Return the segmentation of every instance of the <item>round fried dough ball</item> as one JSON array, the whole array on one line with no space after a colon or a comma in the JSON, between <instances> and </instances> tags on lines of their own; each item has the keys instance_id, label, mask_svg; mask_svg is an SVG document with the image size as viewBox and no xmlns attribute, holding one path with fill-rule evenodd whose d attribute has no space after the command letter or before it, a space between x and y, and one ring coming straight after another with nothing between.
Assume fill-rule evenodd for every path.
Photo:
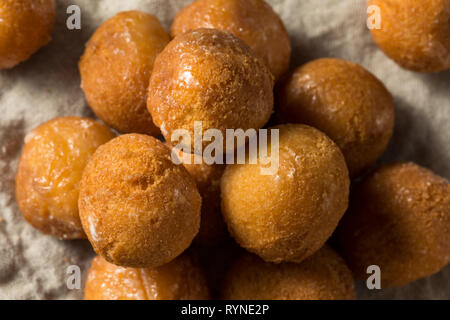
<instances>
[{"instance_id":1,"label":"round fried dough ball","mask_svg":"<svg viewBox=\"0 0 450 320\"><path fill-rule=\"evenodd\" d=\"M9 69L26 60L33 54L50 41L55 21L55 4L54 0L42 0L38 1L32 0L2 0L0 3L0 69Z\"/></svg>"},{"instance_id":2,"label":"round fried dough ball","mask_svg":"<svg viewBox=\"0 0 450 320\"><path fill-rule=\"evenodd\" d=\"M219 164L207 164L200 155L193 154L189 154L172 147L172 151L194 179L198 189L202 198L201 219L200 228L199 232L194 240L194 244L208 247L216 245L227 239L228 234L227 229L222 216L220 206L220 180L226 166Z\"/></svg>"},{"instance_id":3,"label":"round fried dough ball","mask_svg":"<svg viewBox=\"0 0 450 320\"><path fill-rule=\"evenodd\" d=\"M328 246L324 247L301 263L286 263L276 264L265 262L258 257L250 254L245 254L235 261L227 274L222 291L222 298L229 300L346 300L355 299L354 282L351 272L346 265L343 259Z\"/></svg>"},{"instance_id":4,"label":"round fried dough ball","mask_svg":"<svg viewBox=\"0 0 450 320\"><path fill-rule=\"evenodd\" d=\"M90 40L80 61L79 66L82 82L82 87L89 105L98 117L117 130L126 133L146 133L152 135L159 135L159 130L153 123L151 117L146 108L147 92L150 77L155 59L168 43L170 38L156 17L139 11L128 11L119 13L99 27Z\"/></svg>"},{"instance_id":5,"label":"round fried dough ball","mask_svg":"<svg viewBox=\"0 0 450 320\"><path fill-rule=\"evenodd\" d=\"M193 138L195 122L201 122L202 130L217 129L225 136L226 129L238 129L260 128L265 125L273 111L273 77L261 59L256 57L249 47L241 40L227 32L211 29L199 29L179 35L166 47L156 60L150 82L148 98L148 108L156 124L161 130L167 142L174 144L171 138L174 131L181 129L187 130ZM185 150L193 150L190 143L183 139L180 145Z\"/></svg>"},{"instance_id":6,"label":"round fried dough ball","mask_svg":"<svg viewBox=\"0 0 450 320\"><path fill-rule=\"evenodd\" d=\"M146 135L131 134L118 137L98 149L89 162L83 174L79 199L80 217L85 231L96 252L110 262L121 266L141 268L154 268L169 262L179 255L190 246L191 242L199 230L200 222L201 199L193 179L183 166L177 166L172 162L170 149L157 139Z\"/></svg>"},{"instance_id":7,"label":"round fried dough ball","mask_svg":"<svg viewBox=\"0 0 450 320\"><path fill-rule=\"evenodd\" d=\"M380 29L372 28L371 31L373 38L376 43L384 52L388 56L402 67L411 70L421 72L439 72L450 68L450 0L369 0L369 6L378 6L380 14Z\"/></svg>"},{"instance_id":8,"label":"round fried dough ball","mask_svg":"<svg viewBox=\"0 0 450 320\"><path fill-rule=\"evenodd\" d=\"M369 265L378 265L381 270L381 286L385 288L395 286L401 286L418 279L436 273L450 262L450 185L448 181L436 175L429 170L412 163L396 163L382 166L365 179L352 196L352 201L349 211L344 217L338 229L338 236L342 252L354 274L359 278L363 279L367 278L366 270Z\"/></svg>"},{"instance_id":9,"label":"round fried dough ball","mask_svg":"<svg viewBox=\"0 0 450 320\"><path fill-rule=\"evenodd\" d=\"M86 281L85 292L85 300L205 300L209 298L209 291L204 274L197 262L189 253L184 253L172 261L162 266L155 268L138 269L121 267L110 263L100 256L93 259Z\"/></svg>"},{"instance_id":10,"label":"round fried dough ball","mask_svg":"<svg viewBox=\"0 0 450 320\"><path fill-rule=\"evenodd\" d=\"M314 128L303 125L283 125L271 129L279 129L279 162L277 170L269 174L260 170L264 165L252 163L250 158L245 164L228 165L221 181L222 211L231 234L242 247L258 255L267 261L274 262L292 261L299 262L316 252L332 234L347 207L350 181L344 158L338 147L326 135ZM269 145L269 154L276 151L276 146Z\"/></svg>"},{"instance_id":11,"label":"round fried dough ball","mask_svg":"<svg viewBox=\"0 0 450 320\"><path fill-rule=\"evenodd\" d=\"M298 68L290 77L279 91L277 97L278 116L282 121L301 123L313 126L327 134L342 150L352 177L356 176L375 162L385 150L393 132L394 122L394 108L392 96L381 82L374 76L362 67L356 64L338 59L318 59Z\"/></svg>"},{"instance_id":12,"label":"round fried dough ball","mask_svg":"<svg viewBox=\"0 0 450 320\"><path fill-rule=\"evenodd\" d=\"M81 177L88 160L99 146L112 139L114 135L107 127L88 118L67 117L53 119L41 125L29 133L25 139L25 143L19 163L16 179L16 196L18 205L24 218L35 228L45 233L64 239L70 239L85 238L78 212L78 200Z\"/></svg>"},{"instance_id":13,"label":"round fried dough ball","mask_svg":"<svg viewBox=\"0 0 450 320\"><path fill-rule=\"evenodd\" d=\"M202 28L209 28L218 29L230 32L247 43L254 52L265 61L277 80L289 69L291 50L291 45L288 33L281 19L265 1L261 0L196 0L178 13L171 28L171 34L173 37L191 30Z\"/></svg>"}]
</instances>

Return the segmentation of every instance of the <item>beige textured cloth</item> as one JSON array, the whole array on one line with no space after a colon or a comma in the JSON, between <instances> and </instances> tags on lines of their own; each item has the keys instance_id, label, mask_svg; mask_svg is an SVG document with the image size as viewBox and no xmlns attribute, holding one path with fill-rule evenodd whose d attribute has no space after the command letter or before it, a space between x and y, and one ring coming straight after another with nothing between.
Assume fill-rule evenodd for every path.
<instances>
[{"instance_id":1,"label":"beige textured cloth","mask_svg":"<svg viewBox=\"0 0 450 320\"><path fill-rule=\"evenodd\" d=\"M80 266L84 277L93 254L88 241L60 241L44 235L30 227L21 217L14 199L14 176L24 136L28 131L43 122L57 116L77 115L92 116L81 91L77 62L84 49L84 45L92 33L105 20L122 10L137 9L154 14L161 20L164 26L168 29L175 13L191 0L56 0L58 15L52 42L36 54L28 61L9 71L0 71L0 299L82 299L82 290L68 290L66 284L66 267L73 263ZM403 70L385 56L374 44L366 27L365 0L271 0L270 2L283 19L290 33L293 45L293 68L314 58L330 56L347 59L361 64L371 71L383 81L395 97L397 122L394 136L388 150L380 161L409 160L428 167L446 178L450 178L450 72L429 75L415 73ZM402 288L378 291L370 291L364 288L363 282L358 284L358 297L363 298L450 299L450 266L440 273ZM82 30L69 31L66 27L66 9L71 4L78 4L82 10Z\"/></svg>"}]
</instances>

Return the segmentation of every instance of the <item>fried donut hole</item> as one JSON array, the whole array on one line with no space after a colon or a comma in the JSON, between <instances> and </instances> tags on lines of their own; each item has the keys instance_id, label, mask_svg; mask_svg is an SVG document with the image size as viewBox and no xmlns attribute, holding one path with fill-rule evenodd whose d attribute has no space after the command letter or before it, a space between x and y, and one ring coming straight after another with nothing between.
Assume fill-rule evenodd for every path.
<instances>
[{"instance_id":1,"label":"fried donut hole","mask_svg":"<svg viewBox=\"0 0 450 320\"><path fill-rule=\"evenodd\" d=\"M317 128L327 134L341 149L345 157L351 177L357 176L374 163L385 150L392 135L394 124L394 108L392 96L381 82L374 76L362 67L356 64L338 59L317 59L297 69L280 89L277 95L277 114L281 121L307 124Z\"/></svg>"},{"instance_id":2,"label":"fried donut hole","mask_svg":"<svg viewBox=\"0 0 450 320\"><path fill-rule=\"evenodd\" d=\"M81 59L79 65L82 82L82 87L89 105L98 117L117 130L126 133L144 133L152 135L159 135L159 130L153 123L151 117L146 108L147 92L150 77L156 56L162 51L170 39L168 35L156 17L139 11L120 12L100 26L91 38Z\"/></svg>"},{"instance_id":3,"label":"fried donut hole","mask_svg":"<svg viewBox=\"0 0 450 320\"><path fill-rule=\"evenodd\" d=\"M70 239L85 238L78 212L78 197L82 173L89 159L98 147L113 138L114 134L105 126L87 118L65 117L52 120L41 125L28 134L25 139L25 143L19 163L16 179L16 197L19 208L24 218L35 228L47 234L63 239Z\"/></svg>"},{"instance_id":4,"label":"fried donut hole","mask_svg":"<svg viewBox=\"0 0 450 320\"><path fill-rule=\"evenodd\" d=\"M55 16L55 4L54 0L42 0L38 1L32 0L2 0L0 3L0 69L9 69L26 60L51 40L51 34L54 28Z\"/></svg>"},{"instance_id":5,"label":"fried donut hole","mask_svg":"<svg viewBox=\"0 0 450 320\"><path fill-rule=\"evenodd\" d=\"M173 37L191 30L202 28L209 28L218 29L230 32L239 38L245 41L256 54L264 60L274 75L277 80L289 69L291 50L291 45L288 33L281 19L265 1L261 0L197 0L192 3L179 12L175 18L171 30L171 34Z\"/></svg>"},{"instance_id":6,"label":"fried donut hole","mask_svg":"<svg viewBox=\"0 0 450 320\"><path fill-rule=\"evenodd\" d=\"M155 122L168 142L173 144L172 134L177 134L182 130L187 131L191 137L195 137L195 125L199 123L205 133L208 129L217 129L224 137L227 129L241 129L246 130L250 128L259 129L267 123L273 111L273 77L263 61L258 58L244 42L227 32L211 29L199 29L179 35L166 47L156 60L150 82L148 97L148 108ZM180 149L193 152L193 139L183 139L180 143Z\"/></svg>"},{"instance_id":7,"label":"fried donut hole","mask_svg":"<svg viewBox=\"0 0 450 320\"><path fill-rule=\"evenodd\" d=\"M116 138L99 148L87 165L82 178L79 202L81 220L85 231L96 252L110 262L121 266L139 268L153 268L168 263L187 249L198 232L200 224L201 199L194 180L183 166L178 166L172 162L170 149L157 139L150 136L137 134L128 134Z\"/></svg>"},{"instance_id":8,"label":"fried donut hole","mask_svg":"<svg viewBox=\"0 0 450 320\"><path fill-rule=\"evenodd\" d=\"M85 289L85 300L205 300L210 298L209 291L205 277L202 270L196 260L188 253L184 253L169 263L156 268L150 268L140 269L120 267L110 263L100 256L94 257L87 277Z\"/></svg>"},{"instance_id":9,"label":"fried donut hole","mask_svg":"<svg viewBox=\"0 0 450 320\"><path fill-rule=\"evenodd\" d=\"M336 144L323 133L316 129L305 125L283 125L273 129L279 129L279 160L275 172L268 174L261 170L265 165L252 163L251 159L244 164L228 165L221 180L222 212L231 234L242 247L270 262L296 261L300 262L321 248L333 232L347 208L350 181L344 158ZM277 146L272 146L272 141L268 148L270 154L276 152Z\"/></svg>"},{"instance_id":10,"label":"fried donut hole","mask_svg":"<svg viewBox=\"0 0 450 320\"><path fill-rule=\"evenodd\" d=\"M450 69L450 1L446 0L430 0L426 1L418 0L369 0L368 5L379 7L380 19L380 28L371 28L371 33L375 42L385 54L402 67L408 69L419 72L438 72Z\"/></svg>"},{"instance_id":11,"label":"fried donut hole","mask_svg":"<svg viewBox=\"0 0 450 320\"><path fill-rule=\"evenodd\" d=\"M348 213L344 217L338 229L338 235L341 251L350 268L359 279L367 279L366 270L368 266L375 265L379 266L381 271L381 287L385 288L404 285L415 280L432 275L440 270L450 262L450 185L448 181L436 175L429 170L412 163L395 163L382 166L369 175L355 190Z\"/></svg>"},{"instance_id":12,"label":"fried donut hole","mask_svg":"<svg viewBox=\"0 0 450 320\"><path fill-rule=\"evenodd\" d=\"M351 272L341 257L328 246L324 247L300 264L287 262L278 264L266 262L251 254L243 254L231 267L225 279L222 291L222 298L228 300L348 300L355 299L354 281Z\"/></svg>"}]
</instances>

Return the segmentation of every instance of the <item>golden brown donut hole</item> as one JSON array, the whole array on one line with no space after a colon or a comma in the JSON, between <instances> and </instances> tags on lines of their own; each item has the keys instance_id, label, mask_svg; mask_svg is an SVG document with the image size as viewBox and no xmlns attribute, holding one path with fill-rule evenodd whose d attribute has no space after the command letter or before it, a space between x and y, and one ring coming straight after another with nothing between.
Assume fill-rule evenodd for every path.
<instances>
[{"instance_id":1,"label":"golden brown donut hole","mask_svg":"<svg viewBox=\"0 0 450 320\"><path fill-rule=\"evenodd\" d=\"M282 121L307 124L317 128L327 134L341 149L345 157L351 177L355 177L374 163L385 150L392 135L394 124L394 108L392 96L381 82L374 76L362 67L354 63L338 59L325 58L312 61L296 69L279 90L277 96L277 115Z\"/></svg>"},{"instance_id":2,"label":"golden brown donut hole","mask_svg":"<svg viewBox=\"0 0 450 320\"><path fill-rule=\"evenodd\" d=\"M101 25L90 39L82 56L79 65L82 82L82 87L89 105L98 117L117 130L126 133L144 133L152 135L159 135L159 130L153 123L151 117L146 108L147 92L150 77L156 56L162 51L170 39L168 35L156 17L139 11L127 11L118 14Z\"/></svg>"},{"instance_id":3,"label":"golden brown donut hole","mask_svg":"<svg viewBox=\"0 0 450 320\"><path fill-rule=\"evenodd\" d=\"M290 262L276 264L263 261L258 257L247 253L243 255L234 262L225 279L222 291L222 298L228 300L346 300L355 299L354 282L351 272L346 265L343 259L328 246L324 246L316 253L299 264Z\"/></svg>"},{"instance_id":4,"label":"golden brown donut hole","mask_svg":"<svg viewBox=\"0 0 450 320\"><path fill-rule=\"evenodd\" d=\"M291 50L291 45L288 33L283 23L280 18L266 2L262 0L198 0L193 2L178 13L174 20L171 30L171 34L173 37L191 30L202 28L211 28L218 29L230 32L247 43L254 52L266 62L277 80L289 69Z\"/></svg>"},{"instance_id":5,"label":"golden brown donut hole","mask_svg":"<svg viewBox=\"0 0 450 320\"><path fill-rule=\"evenodd\" d=\"M83 174L79 199L80 217L85 231L96 252L109 262L122 266L140 268L154 268L169 262L186 250L198 232L200 224L201 199L194 180L183 166L177 166L172 161L170 149L157 139L150 136L137 134L129 134L117 137L98 149L89 162Z\"/></svg>"},{"instance_id":6,"label":"golden brown donut hole","mask_svg":"<svg viewBox=\"0 0 450 320\"><path fill-rule=\"evenodd\" d=\"M209 298L209 290L203 272L197 262L190 253L184 253L169 263L156 268L137 269L120 267L110 263L100 256L95 257L91 263L86 282L85 289L85 300L204 300Z\"/></svg>"},{"instance_id":7,"label":"golden brown donut hole","mask_svg":"<svg viewBox=\"0 0 450 320\"><path fill-rule=\"evenodd\" d=\"M338 229L338 236L341 250L355 276L362 279L367 278L366 270L369 265L379 265L381 272L381 287L385 288L403 285L438 272L450 262L450 185L448 181L436 175L429 170L413 163L395 163L381 166L363 180L361 184L355 188L349 211L344 217Z\"/></svg>"},{"instance_id":8,"label":"golden brown donut hole","mask_svg":"<svg viewBox=\"0 0 450 320\"><path fill-rule=\"evenodd\" d=\"M55 4L54 0L42 0L38 1L32 0L2 0L0 3L0 69L9 69L26 60L33 54L50 41L55 21Z\"/></svg>"},{"instance_id":9,"label":"golden brown donut hole","mask_svg":"<svg viewBox=\"0 0 450 320\"><path fill-rule=\"evenodd\" d=\"M372 36L375 42L383 52L402 67L411 70L421 72L439 72L450 68L450 0L429 0L425 1L421 0L369 0L368 5L379 7L380 19L380 29L375 28L371 29Z\"/></svg>"},{"instance_id":10,"label":"golden brown donut hole","mask_svg":"<svg viewBox=\"0 0 450 320\"><path fill-rule=\"evenodd\" d=\"M82 173L89 159L98 147L113 138L114 134L105 126L88 118L68 117L54 119L41 125L29 133L25 139L25 143L20 160L16 180L16 194L17 202L23 216L29 223L42 232L64 239L70 239L85 238L78 212L78 198Z\"/></svg>"},{"instance_id":11,"label":"golden brown donut hole","mask_svg":"<svg viewBox=\"0 0 450 320\"><path fill-rule=\"evenodd\" d=\"M303 125L282 125L271 129L279 129L279 162L278 171L273 174L263 174L261 170L262 164L253 164L249 161L245 164L228 165L221 180L222 212L230 233L242 247L270 262L294 261L299 262L308 257L321 248L333 232L347 208L349 189L349 176L343 155L335 143L317 129Z\"/></svg>"},{"instance_id":12,"label":"golden brown donut hole","mask_svg":"<svg viewBox=\"0 0 450 320\"><path fill-rule=\"evenodd\" d=\"M150 82L148 97L148 108L156 125L160 128L166 140L173 145L172 134L177 130L187 130L193 142L195 122L201 122L203 132L212 129L219 130L225 137L226 129L257 129L263 127L269 119L273 111L273 77L263 61L258 58L244 42L227 32L211 29L198 29L178 36L170 42L156 60ZM182 145L184 151L193 151L192 145L183 140Z\"/></svg>"}]
</instances>

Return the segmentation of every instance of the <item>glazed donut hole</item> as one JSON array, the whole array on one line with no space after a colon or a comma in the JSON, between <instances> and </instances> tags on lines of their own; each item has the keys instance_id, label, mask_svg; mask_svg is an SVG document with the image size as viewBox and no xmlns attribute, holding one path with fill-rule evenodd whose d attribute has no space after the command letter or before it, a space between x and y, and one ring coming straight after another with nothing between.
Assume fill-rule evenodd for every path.
<instances>
[{"instance_id":1,"label":"glazed donut hole","mask_svg":"<svg viewBox=\"0 0 450 320\"><path fill-rule=\"evenodd\" d=\"M361 279L367 278L366 270L369 265L379 265L381 272L381 288L402 286L419 279L434 274L446 266L450 261L450 183L445 179L438 176L429 170L413 163L395 163L381 166L364 179L353 194L349 212L344 216L337 233L341 252L355 276Z\"/></svg>"},{"instance_id":2,"label":"glazed donut hole","mask_svg":"<svg viewBox=\"0 0 450 320\"><path fill-rule=\"evenodd\" d=\"M138 134L130 134L117 137L99 148L92 157L84 171L81 184L79 200L80 216L83 227L95 251L109 262L125 267L144 268L154 268L168 263L187 249L198 232L200 225L201 198L194 180L183 166L178 166L173 163L170 149L157 139L150 136Z\"/></svg>"},{"instance_id":3,"label":"glazed donut hole","mask_svg":"<svg viewBox=\"0 0 450 320\"><path fill-rule=\"evenodd\" d=\"M24 218L35 228L47 234L63 239L72 239L85 238L79 217L78 198L82 173L89 159L98 147L113 138L114 134L105 126L88 118L70 117L63 117L54 119L41 125L29 133L25 139L25 145L22 151L16 177L16 197L19 208Z\"/></svg>"},{"instance_id":4,"label":"glazed donut hole","mask_svg":"<svg viewBox=\"0 0 450 320\"><path fill-rule=\"evenodd\" d=\"M276 263L290 261L300 262L321 248L334 231L347 208L350 181L346 164L343 156L336 144L323 133L310 126L290 124L272 128L279 130L279 159L278 166L274 172L264 175L262 171L263 163L252 164L250 159L244 164L228 165L221 181L222 212L230 234L242 247L267 261ZM269 145L270 153L274 152L271 145Z\"/></svg>"},{"instance_id":5,"label":"glazed donut hole","mask_svg":"<svg viewBox=\"0 0 450 320\"><path fill-rule=\"evenodd\" d=\"M42 0L38 1L32 0L3 0L0 4L0 69L9 69L29 59L31 55L36 52L50 41L55 21L55 0Z\"/></svg>"},{"instance_id":6,"label":"glazed donut hole","mask_svg":"<svg viewBox=\"0 0 450 320\"><path fill-rule=\"evenodd\" d=\"M256 256L245 253L233 262L226 276L221 293L221 297L226 300L350 300L355 299L355 293L353 276L342 258L328 246L325 246L300 264L287 262L278 264L266 262Z\"/></svg>"},{"instance_id":7,"label":"glazed donut hole","mask_svg":"<svg viewBox=\"0 0 450 320\"><path fill-rule=\"evenodd\" d=\"M259 129L265 125L273 112L273 76L260 58L259 59L245 43L228 32L212 29L198 29L180 35L170 42L160 55L156 59L149 86L147 106L155 124L159 127L166 141L172 142L171 135L180 130L185 130L194 138L196 123L201 123L203 132L209 129L217 129L225 136L226 129L241 129L246 130L250 128ZM184 151L194 152L192 146L183 140L181 143Z\"/></svg>"},{"instance_id":8,"label":"glazed donut hole","mask_svg":"<svg viewBox=\"0 0 450 320\"><path fill-rule=\"evenodd\" d=\"M446 70L450 68L450 25L448 22L450 18L450 2L447 0L431 0L427 1L415 0L392 0L388 1L380 0L369 0L368 6L378 6L381 15L380 28L371 28L372 36L375 42L381 50L403 68L419 72L438 72Z\"/></svg>"},{"instance_id":9,"label":"glazed donut hole","mask_svg":"<svg viewBox=\"0 0 450 320\"><path fill-rule=\"evenodd\" d=\"M264 60L276 79L278 79L287 72L290 63L291 47L289 36L285 27L280 18L266 2L262 0L198 0L193 2L179 12L175 18L170 32L173 38L183 33L200 28L212 28L230 32L244 41L258 56Z\"/></svg>"},{"instance_id":10,"label":"glazed donut hole","mask_svg":"<svg viewBox=\"0 0 450 320\"><path fill-rule=\"evenodd\" d=\"M149 81L155 59L171 39L156 17L139 11L126 11L118 14L101 25L95 32L87 44L85 51L79 62L79 67L82 81L81 85L89 105L98 117L110 126L123 133L143 133L151 135L159 135L159 129L153 124L152 119L146 108L147 92Z\"/></svg>"},{"instance_id":11,"label":"glazed donut hole","mask_svg":"<svg viewBox=\"0 0 450 320\"><path fill-rule=\"evenodd\" d=\"M306 124L317 128L327 134L341 149L346 160L351 177L358 176L371 166L383 154L392 136L394 125L394 106L392 96L383 84L374 76L362 67L354 63L339 59L325 58L312 61L296 69L280 88L277 93L277 116L282 121Z\"/></svg>"},{"instance_id":12,"label":"glazed donut hole","mask_svg":"<svg viewBox=\"0 0 450 320\"><path fill-rule=\"evenodd\" d=\"M128 268L117 266L108 262L100 256L95 257L91 263L86 282L85 289L85 300L205 300L210 298L209 289L203 271L198 263L191 253L186 252L163 266L143 269Z\"/></svg>"}]
</instances>

